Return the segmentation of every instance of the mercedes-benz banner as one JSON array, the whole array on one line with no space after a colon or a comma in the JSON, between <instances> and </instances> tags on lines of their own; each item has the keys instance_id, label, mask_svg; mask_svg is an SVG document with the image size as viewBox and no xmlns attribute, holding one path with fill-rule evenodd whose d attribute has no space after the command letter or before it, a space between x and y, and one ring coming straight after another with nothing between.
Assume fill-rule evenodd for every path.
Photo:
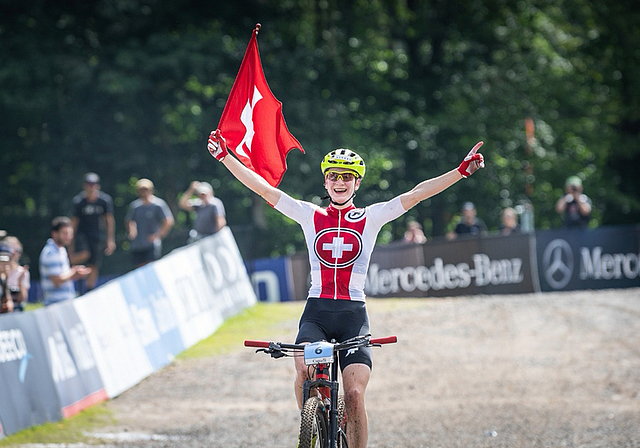
<instances>
[{"instance_id":1,"label":"mercedes-benz banner","mask_svg":"<svg viewBox=\"0 0 640 448\"><path fill-rule=\"evenodd\" d=\"M614 226L589 230L552 230L536 232L537 242L537 254L541 291L570 290L640 287L640 243L638 227L628 226Z\"/></svg>"},{"instance_id":2,"label":"mercedes-benz banner","mask_svg":"<svg viewBox=\"0 0 640 448\"><path fill-rule=\"evenodd\" d=\"M535 292L537 284L532 271L531 252L532 238L529 234L506 237L498 237L470 238L451 241L433 242L421 245L405 245L382 246L374 250L366 282L365 292L371 296L386 296L412 297L518 293Z\"/></svg>"}]
</instances>

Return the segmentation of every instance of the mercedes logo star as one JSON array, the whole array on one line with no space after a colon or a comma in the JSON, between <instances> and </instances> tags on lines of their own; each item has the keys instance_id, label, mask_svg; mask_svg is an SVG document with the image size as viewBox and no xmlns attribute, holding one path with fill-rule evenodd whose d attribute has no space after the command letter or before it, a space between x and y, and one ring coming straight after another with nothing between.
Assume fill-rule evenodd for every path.
<instances>
[{"instance_id":1,"label":"mercedes logo star","mask_svg":"<svg viewBox=\"0 0 640 448\"><path fill-rule=\"evenodd\" d=\"M572 250L569 244L564 239L555 239L550 242L545 249L543 255L543 264L544 276L548 284L554 289L562 289L568 284L572 277L574 265L574 258Z\"/></svg>"}]
</instances>

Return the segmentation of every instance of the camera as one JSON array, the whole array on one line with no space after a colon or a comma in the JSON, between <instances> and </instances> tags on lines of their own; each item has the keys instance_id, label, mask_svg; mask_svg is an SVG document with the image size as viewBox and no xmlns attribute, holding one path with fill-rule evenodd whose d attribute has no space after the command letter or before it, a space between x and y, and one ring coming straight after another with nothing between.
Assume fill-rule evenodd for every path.
<instances>
[{"instance_id":1,"label":"camera","mask_svg":"<svg viewBox=\"0 0 640 448\"><path fill-rule=\"evenodd\" d=\"M0 262L9 262L11 258L9 257L11 256L5 255L0 255Z\"/></svg>"}]
</instances>

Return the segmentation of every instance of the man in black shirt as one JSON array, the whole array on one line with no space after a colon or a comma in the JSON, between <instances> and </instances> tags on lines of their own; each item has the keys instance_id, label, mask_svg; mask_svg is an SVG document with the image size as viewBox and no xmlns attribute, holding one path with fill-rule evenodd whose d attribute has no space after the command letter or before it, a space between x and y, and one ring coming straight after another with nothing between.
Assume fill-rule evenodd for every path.
<instances>
[{"instance_id":1,"label":"man in black shirt","mask_svg":"<svg viewBox=\"0 0 640 448\"><path fill-rule=\"evenodd\" d=\"M487 229L485 224L481 219L476 216L477 212L473 202L465 202L462 208L462 219L456 226L454 232L448 235L448 239L454 239L461 236L477 236L486 234Z\"/></svg>"},{"instance_id":2,"label":"man in black shirt","mask_svg":"<svg viewBox=\"0 0 640 448\"><path fill-rule=\"evenodd\" d=\"M100 190L100 177L95 173L90 172L84 176L83 191L74 197L72 222L75 232L75 251L70 256L72 264L86 264L93 269L86 281L88 291L95 287L98 277L98 273L102 260L102 254L111 255L115 249L115 222L113 212L113 202L111 197Z\"/></svg>"}]
</instances>

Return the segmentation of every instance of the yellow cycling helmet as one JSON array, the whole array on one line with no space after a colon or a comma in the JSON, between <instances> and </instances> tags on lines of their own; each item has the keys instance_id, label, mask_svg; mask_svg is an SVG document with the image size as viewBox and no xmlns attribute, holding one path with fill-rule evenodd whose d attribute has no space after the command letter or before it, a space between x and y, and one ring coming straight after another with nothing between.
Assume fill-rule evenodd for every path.
<instances>
[{"instance_id":1,"label":"yellow cycling helmet","mask_svg":"<svg viewBox=\"0 0 640 448\"><path fill-rule=\"evenodd\" d=\"M366 171L366 167L363 159L358 154L351 150L347 149L337 149L330 152L326 155L321 163L321 168L323 176L329 168L345 168L354 171L359 178L363 178Z\"/></svg>"}]
</instances>

